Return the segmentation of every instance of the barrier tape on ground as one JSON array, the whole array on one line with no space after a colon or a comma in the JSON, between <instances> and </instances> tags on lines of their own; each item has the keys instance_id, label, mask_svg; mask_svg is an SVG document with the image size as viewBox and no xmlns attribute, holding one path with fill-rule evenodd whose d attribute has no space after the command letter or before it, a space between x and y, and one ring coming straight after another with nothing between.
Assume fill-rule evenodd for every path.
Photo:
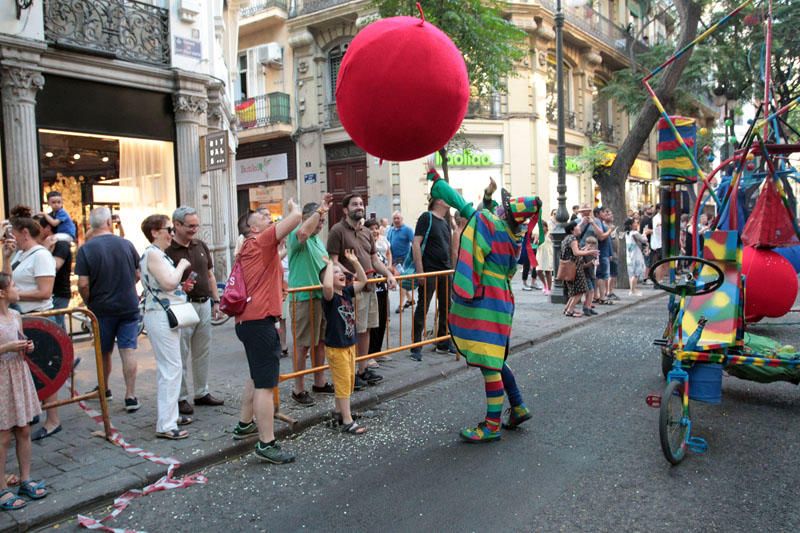
<instances>
[{"instance_id":1,"label":"barrier tape on ground","mask_svg":"<svg viewBox=\"0 0 800 533\"><path fill-rule=\"evenodd\" d=\"M187 475L177 479L173 478L174 471L182 464L177 459L160 457L141 448L132 445L123 438L117 429L111 426L112 432L109 440L130 454L136 455L154 463L168 466L167 474L155 482L141 489L135 489L125 492L114 500L113 505L114 510L106 516L98 520L84 515L78 515L77 519L80 526L89 529L105 531L116 533L140 533L134 530L110 527L102 524L119 516L133 500L152 493L165 490L188 487L195 484L207 484L208 478L199 473ZM97 423L102 425L103 421L101 413L87 407L84 402L79 402L79 407Z\"/></svg>"}]
</instances>

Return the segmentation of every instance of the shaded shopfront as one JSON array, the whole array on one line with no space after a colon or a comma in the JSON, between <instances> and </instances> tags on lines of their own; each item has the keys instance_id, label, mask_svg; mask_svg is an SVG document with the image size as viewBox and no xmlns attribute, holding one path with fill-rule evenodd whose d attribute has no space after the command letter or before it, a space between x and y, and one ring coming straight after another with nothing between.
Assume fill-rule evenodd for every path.
<instances>
[{"instance_id":1,"label":"shaded shopfront","mask_svg":"<svg viewBox=\"0 0 800 533\"><path fill-rule=\"evenodd\" d=\"M295 145L289 137L240 144L237 151L236 170L237 205L239 217L250 210L266 206L274 219L283 216L284 212L285 199L292 197L297 198L296 183L296 156Z\"/></svg>"}]
</instances>

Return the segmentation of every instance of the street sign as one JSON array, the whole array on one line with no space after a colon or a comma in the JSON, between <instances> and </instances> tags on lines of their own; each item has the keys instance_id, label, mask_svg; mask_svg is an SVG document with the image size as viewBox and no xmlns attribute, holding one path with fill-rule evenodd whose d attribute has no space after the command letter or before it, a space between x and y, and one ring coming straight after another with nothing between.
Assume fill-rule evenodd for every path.
<instances>
[{"instance_id":1,"label":"street sign","mask_svg":"<svg viewBox=\"0 0 800 533\"><path fill-rule=\"evenodd\" d=\"M201 163L201 171L203 172L228 168L228 156L227 131L217 131L202 137L202 148L201 152L203 156Z\"/></svg>"},{"instance_id":2,"label":"street sign","mask_svg":"<svg viewBox=\"0 0 800 533\"><path fill-rule=\"evenodd\" d=\"M317 174L315 173L306 173L308 174L304 174L304 182L307 184L313 184L317 182Z\"/></svg>"}]
</instances>

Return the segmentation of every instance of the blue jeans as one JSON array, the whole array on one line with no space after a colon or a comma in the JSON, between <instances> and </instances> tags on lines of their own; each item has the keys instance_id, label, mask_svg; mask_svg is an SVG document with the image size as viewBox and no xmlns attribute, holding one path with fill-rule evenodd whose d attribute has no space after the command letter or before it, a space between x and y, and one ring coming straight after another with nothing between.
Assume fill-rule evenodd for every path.
<instances>
[{"instance_id":1,"label":"blue jeans","mask_svg":"<svg viewBox=\"0 0 800 533\"><path fill-rule=\"evenodd\" d=\"M71 298L54 296L52 297L53 305L53 309L65 309L69 307L70 299ZM66 330L65 325L65 315L58 315L51 318L62 328Z\"/></svg>"}]
</instances>

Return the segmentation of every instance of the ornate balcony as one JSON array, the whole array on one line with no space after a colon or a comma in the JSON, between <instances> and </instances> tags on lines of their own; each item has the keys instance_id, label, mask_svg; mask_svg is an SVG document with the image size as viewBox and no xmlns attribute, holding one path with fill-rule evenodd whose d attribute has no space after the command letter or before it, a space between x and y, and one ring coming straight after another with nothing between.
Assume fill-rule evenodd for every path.
<instances>
[{"instance_id":1,"label":"ornate balcony","mask_svg":"<svg viewBox=\"0 0 800 533\"><path fill-rule=\"evenodd\" d=\"M274 92L266 95L261 95L236 102L235 107L235 111L239 121L239 125L242 130L265 127L277 124L291 124L290 105L290 99L287 93Z\"/></svg>"},{"instance_id":2,"label":"ornate balcony","mask_svg":"<svg viewBox=\"0 0 800 533\"><path fill-rule=\"evenodd\" d=\"M465 117L469 119L499 119L503 117L504 112L500 93L493 95L470 99Z\"/></svg>"},{"instance_id":3,"label":"ornate balcony","mask_svg":"<svg viewBox=\"0 0 800 533\"><path fill-rule=\"evenodd\" d=\"M240 10L240 17L243 19L249 17L254 16L273 8L277 8L286 11L287 9L287 0L260 0L262 1L253 2L250 6Z\"/></svg>"},{"instance_id":4,"label":"ornate balcony","mask_svg":"<svg viewBox=\"0 0 800 533\"><path fill-rule=\"evenodd\" d=\"M549 125L557 126L557 106L554 104L547 104L546 113L547 120ZM565 110L564 116L565 118L565 127L573 129L577 129L577 114L572 111Z\"/></svg>"},{"instance_id":5,"label":"ornate balcony","mask_svg":"<svg viewBox=\"0 0 800 533\"><path fill-rule=\"evenodd\" d=\"M299 16L323 10L332 7L347 3L352 0L297 0L295 10L291 16Z\"/></svg>"},{"instance_id":6,"label":"ornate balcony","mask_svg":"<svg viewBox=\"0 0 800 533\"><path fill-rule=\"evenodd\" d=\"M171 65L170 43L169 10L131 0L44 0L45 38L52 46L138 63L165 66Z\"/></svg>"},{"instance_id":7,"label":"ornate balcony","mask_svg":"<svg viewBox=\"0 0 800 533\"><path fill-rule=\"evenodd\" d=\"M605 124L601 121L595 120L588 123L585 133L588 136L598 138L603 141L610 144L617 144L613 126Z\"/></svg>"},{"instance_id":8,"label":"ornate balcony","mask_svg":"<svg viewBox=\"0 0 800 533\"><path fill-rule=\"evenodd\" d=\"M336 103L335 102L326 104L326 127L330 128L334 128L341 127L341 123L338 114Z\"/></svg>"}]
</instances>

